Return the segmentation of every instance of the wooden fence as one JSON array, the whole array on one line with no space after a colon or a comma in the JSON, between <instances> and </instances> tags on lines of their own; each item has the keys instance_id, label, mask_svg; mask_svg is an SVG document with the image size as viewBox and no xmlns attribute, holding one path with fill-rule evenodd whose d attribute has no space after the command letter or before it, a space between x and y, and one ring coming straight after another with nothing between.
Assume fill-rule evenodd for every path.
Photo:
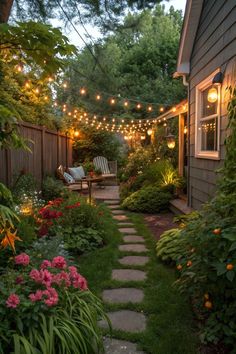
<instances>
[{"instance_id":1,"label":"wooden fence","mask_svg":"<svg viewBox=\"0 0 236 354\"><path fill-rule=\"evenodd\" d=\"M33 125L25 122L20 125L20 132L23 137L31 141L29 145L31 152L25 151L23 149L15 150L0 150L0 181L10 186L15 176L19 175L23 171L32 174L41 185L43 177L47 174L55 174L57 167L61 164L66 167L72 165L72 139L65 135L58 132L49 130L44 127Z\"/></svg>"}]
</instances>

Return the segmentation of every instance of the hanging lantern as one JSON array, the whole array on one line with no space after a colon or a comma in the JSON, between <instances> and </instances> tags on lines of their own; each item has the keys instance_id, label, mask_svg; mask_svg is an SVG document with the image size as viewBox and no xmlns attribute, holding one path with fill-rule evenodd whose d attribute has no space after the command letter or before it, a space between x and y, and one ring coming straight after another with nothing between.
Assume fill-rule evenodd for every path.
<instances>
[{"instance_id":1,"label":"hanging lantern","mask_svg":"<svg viewBox=\"0 0 236 354\"><path fill-rule=\"evenodd\" d=\"M147 132L148 135L151 136L153 131L152 130L150 127Z\"/></svg>"},{"instance_id":2,"label":"hanging lantern","mask_svg":"<svg viewBox=\"0 0 236 354\"><path fill-rule=\"evenodd\" d=\"M79 132L80 131L76 130L74 132L74 137L77 137L75 138L79 137Z\"/></svg>"},{"instance_id":3,"label":"hanging lantern","mask_svg":"<svg viewBox=\"0 0 236 354\"><path fill-rule=\"evenodd\" d=\"M213 103L215 103L218 99L218 92L216 88L215 87L211 87L213 88L210 88L208 92L207 97L208 102Z\"/></svg>"},{"instance_id":4,"label":"hanging lantern","mask_svg":"<svg viewBox=\"0 0 236 354\"><path fill-rule=\"evenodd\" d=\"M171 134L170 133L167 137L166 135L167 145L169 149L174 149L175 145L175 136Z\"/></svg>"}]
</instances>

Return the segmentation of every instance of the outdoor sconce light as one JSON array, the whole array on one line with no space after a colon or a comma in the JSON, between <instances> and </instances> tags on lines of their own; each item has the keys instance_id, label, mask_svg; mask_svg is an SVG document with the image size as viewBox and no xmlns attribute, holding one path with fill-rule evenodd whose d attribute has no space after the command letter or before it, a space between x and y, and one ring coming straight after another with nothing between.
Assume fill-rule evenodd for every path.
<instances>
[{"instance_id":1,"label":"outdoor sconce light","mask_svg":"<svg viewBox=\"0 0 236 354\"><path fill-rule=\"evenodd\" d=\"M217 73L216 73L212 81L213 86L214 84L217 85L221 85L223 83L224 75L221 71Z\"/></svg>"},{"instance_id":2,"label":"outdoor sconce light","mask_svg":"<svg viewBox=\"0 0 236 354\"><path fill-rule=\"evenodd\" d=\"M171 134L170 134L166 136L167 144L167 145L169 149L174 149L175 145L175 136Z\"/></svg>"},{"instance_id":3,"label":"outdoor sconce light","mask_svg":"<svg viewBox=\"0 0 236 354\"><path fill-rule=\"evenodd\" d=\"M210 88L208 92L207 97L208 102L213 103L215 103L217 101L218 97L218 92L216 88L215 87L211 87L213 88Z\"/></svg>"},{"instance_id":4,"label":"outdoor sconce light","mask_svg":"<svg viewBox=\"0 0 236 354\"><path fill-rule=\"evenodd\" d=\"M147 132L148 135L151 136L153 131L152 130L150 127Z\"/></svg>"}]
</instances>

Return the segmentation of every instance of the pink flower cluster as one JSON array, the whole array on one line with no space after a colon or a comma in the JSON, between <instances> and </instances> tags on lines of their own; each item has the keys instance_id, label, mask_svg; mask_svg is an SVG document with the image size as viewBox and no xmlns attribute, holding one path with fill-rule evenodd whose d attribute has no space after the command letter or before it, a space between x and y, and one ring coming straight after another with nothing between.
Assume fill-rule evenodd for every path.
<instances>
[{"instance_id":1,"label":"pink flower cluster","mask_svg":"<svg viewBox=\"0 0 236 354\"><path fill-rule=\"evenodd\" d=\"M10 308L15 308L20 304L20 300L19 296L13 293L11 294L10 294L6 302L6 306Z\"/></svg>"},{"instance_id":2,"label":"pink flower cluster","mask_svg":"<svg viewBox=\"0 0 236 354\"><path fill-rule=\"evenodd\" d=\"M44 302L48 307L55 306L58 302L58 294L56 290L54 288L50 287L45 290L37 290L35 294L33 294L33 293L29 295L30 300L33 302L44 300Z\"/></svg>"},{"instance_id":3,"label":"pink flower cluster","mask_svg":"<svg viewBox=\"0 0 236 354\"><path fill-rule=\"evenodd\" d=\"M15 256L15 264L20 265L26 266L29 265L30 261L30 257L25 253L22 253L17 256Z\"/></svg>"},{"instance_id":4,"label":"pink flower cluster","mask_svg":"<svg viewBox=\"0 0 236 354\"><path fill-rule=\"evenodd\" d=\"M75 266L71 266L67 267L66 261L63 256L54 257L52 261L44 260L41 264L40 269L32 269L29 274L29 278L39 285L46 287L43 289L39 289L34 293L29 294L29 298L33 303L38 301L42 301L49 307L57 305L59 299L57 291L53 286L54 284L60 287L67 287L65 288L73 287L74 289L87 290L88 288L86 279L81 275L79 274L77 269ZM20 297L12 292L9 296L6 302L6 306L10 308L16 308L20 302ZM29 264L30 260L29 256L25 252L15 257L15 263L25 266ZM22 275L18 275L16 279L16 284L22 284L25 280ZM55 274L55 269L61 270L60 272Z\"/></svg>"}]
</instances>

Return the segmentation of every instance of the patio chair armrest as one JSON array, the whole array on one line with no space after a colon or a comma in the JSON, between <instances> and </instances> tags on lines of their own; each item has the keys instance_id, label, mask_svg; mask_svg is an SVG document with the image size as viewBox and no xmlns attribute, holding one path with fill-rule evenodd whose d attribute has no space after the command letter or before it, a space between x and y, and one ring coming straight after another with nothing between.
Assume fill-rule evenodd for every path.
<instances>
[{"instance_id":1,"label":"patio chair armrest","mask_svg":"<svg viewBox=\"0 0 236 354\"><path fill-rule=\"evenodd\" d=\"M109 169L110 169L110 173L117 175L117 161L108 161Z\"/></svg>"}]
</instances>

